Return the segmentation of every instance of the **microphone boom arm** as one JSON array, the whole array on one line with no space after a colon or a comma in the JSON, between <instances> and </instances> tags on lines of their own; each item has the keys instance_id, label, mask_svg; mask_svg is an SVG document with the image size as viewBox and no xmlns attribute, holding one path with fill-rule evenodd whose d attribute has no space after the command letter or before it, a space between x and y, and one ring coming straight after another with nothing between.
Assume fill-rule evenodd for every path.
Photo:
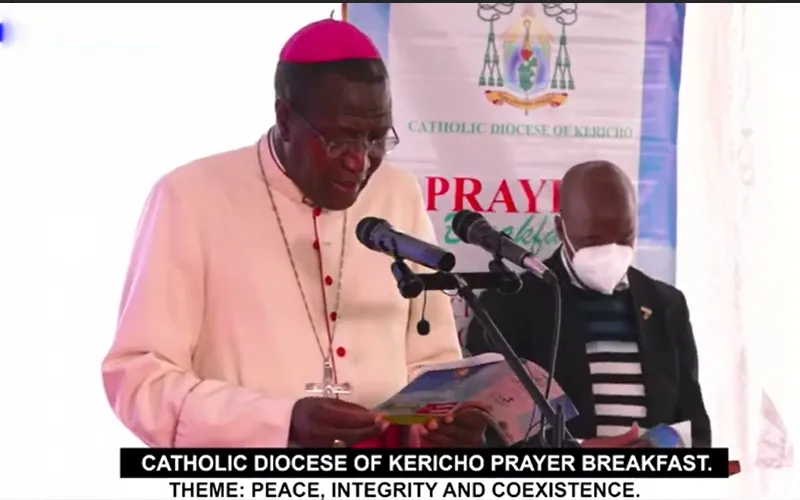
<instances>
[{"instance_id":1,"label":"microphone boom arm","mask_svg":"<svg viewBox=\"0 0 800 500\"><path fill-rule=\"evenodd\" d=\"M472 311L476 320L480 323L487 338L492 345L500 351L513 373L539 409L543 417L555 432L556 437L554 447L560 447L566 444L569 447L579 447L578 443L566 428L563 413L560 408L557 412L550 404L535 383L525 366L501 333L499 329L486 311L480 304L478 299L474 292L460 276L454 274L457 284L457 293L467 304ZM544 428L539 431L544 433Z\"/></svg>"},{"instance_id":2,"label":"microphone boom arm","mask_svg":"<svg viewBox=\"0 0 800 500\"><path fill-rule=\"evenodd\" d=\"M496 274L502 280L500 285L496 288L501 295L513 295L519 292L522 288L522 281L518 274L514 273L505 265L504 260L501 254L502 250L502 238L512 239L505 233L501 231L501 238L498 237L493 254L493 258L488 265L489 271Z\"/></svg>"},{"instance_id":3,"label":"microphone boom arm","mask_svg":"<svg viewBox=\"0 0 800 500\"><path fill-rule=\"evenodd\" d=\"M398 290L403 298L410 299L418 297L424 290L424 286L422 281L409 267L400 256L399 253L396 240L392 239L392 256L394 260L391 266L391 271L397 283Z\"/></svg>"}]
</instances>

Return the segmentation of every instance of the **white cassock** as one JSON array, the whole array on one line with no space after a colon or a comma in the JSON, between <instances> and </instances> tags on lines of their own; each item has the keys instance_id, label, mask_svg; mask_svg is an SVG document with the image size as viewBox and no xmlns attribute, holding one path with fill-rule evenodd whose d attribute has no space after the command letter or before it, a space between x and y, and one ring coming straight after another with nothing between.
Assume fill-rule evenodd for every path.
<instances>
[{"instance_id":1,"label":"white cassock","mask_svg":"<svg viewBox=\"0 0 800 500\"><path fill-rule=\"evenodd\" d=\"M323 358L314 336L315 330L325 350L332 347L337 383L349 383L353 390L342 398L372 408L402 388L423 365L460 359L461 353L449 298L441 292L428 292L425 318L431 323L431 334L421 337L415 329L422 312L423 296L410 301L401 297L390 269L392 258L364 248L355 238L355 226L365 216L383 217L398 229L434 243L435 236L415 177L386 163L376 172L354 206L344 212L316 212L273 160L266 139L261 144L261 156L314 324L313 329L257 162L256 145L199 160L170 173L158 182L147 201L137 232L135 246L124 289L116 337L102 367L106 393L117 416L142 442L155 447L286 447L292 409L296 400L308 396L306 384L323 382ZM332 345L328 339L328 326L335 333ZM414 272L427 271L409 263Z\"/></svg>"}]
</instances>

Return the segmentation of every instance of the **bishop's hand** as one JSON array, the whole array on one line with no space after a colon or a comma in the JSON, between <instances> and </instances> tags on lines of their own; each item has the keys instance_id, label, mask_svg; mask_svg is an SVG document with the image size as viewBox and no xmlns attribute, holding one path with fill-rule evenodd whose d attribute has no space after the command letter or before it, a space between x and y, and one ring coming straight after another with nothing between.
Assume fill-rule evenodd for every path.
<instances>
[{"instance_id":1,"label":"bishop's hand","mask_svg":"<svg viewBox=\"0 0 800 500\"><path fill-rule=\"evenodd\" d=\"M308 397L296 401L293 409L288 441L302 447L312 447L323 448L339 446L350 446L375 437L387 429L388 424L367 409L355 404L334 398Z\"/></svg>"},{"instance_id":2,"label":"bishop's hand","mask_svg":"<svg viewBox=\"0 0 800 500\"><path fill-rule=\"evenodd\" d=\"M416 426L415 430L418 434L422 447L449 448L467 448L482 447L484 443L484 436L488 423L486 413L478 408L467 408L445 417L440 420L432 420L423 426Z\"/></svg>"}]
</instances>

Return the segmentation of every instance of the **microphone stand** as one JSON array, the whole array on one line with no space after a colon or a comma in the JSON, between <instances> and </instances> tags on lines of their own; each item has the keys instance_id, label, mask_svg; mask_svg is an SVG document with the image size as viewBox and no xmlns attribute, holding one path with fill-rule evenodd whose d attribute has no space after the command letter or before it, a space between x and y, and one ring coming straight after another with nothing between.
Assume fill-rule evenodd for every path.
<instances>
[{"instance_id":1,"label":"microphone stand","mask_svg":"<svg viewBox=\"0 0 800 500\"><path fill-rule=\"evenodd\" d=\"M391 271L396 281L398 290L403 298L410 299L418 297L424 291L424 287L423 283L420 279L409 267L402 259L396 258L391 267Z\"/></svg>"},{"instance_id":2,"label":"microphone stand","mask_svg":"<svg viewBox=\"0 0 800 500\"><path fill-rule=\"evenodd\" d=\"M496 288L501 295L512 295L517 293L522 289L523 285L521 278L506 266L501 255L502 240L498 239L493 257L488 266L490 271L502 277L502 286ZM555 409L554 418L550 422L553 433L553 448L561 448L567 435L566 421L562 406L558 405ZM514 363L520 359L502 335L494 324L494 328L503 342L497 342L495 338L487 338L490 344L502 351L513 371ZM548 401L551 380L554 375L552 369L549 373L546 392L541 399L551 408ZM541 442L543 446L548 447L543 427L540 431ZM538 407L539 403L531 390L526 388ZM556 288L556 294L560 293L558 289L558 283L556 279L551 281ZM486 324L482 323L485 332L492 331ZM506 233L501 233L501 237L511 239ZM525 387L525 381L515 372L515 373ZM520 362L525 374L529 375L524 365ZM484 311L484 316L491 322L490 316ZM557 351L557 340L553 347ZM540 392L534 383L533 388ZM508 360L509 356L514 362ZM560 317L560 307L558 313ZM527 444L527 439L523 444ZM545 413L546 409L541 411Z\"/></svg>"},{"instance_id":3,"label":"microphone stand","mask_svg":"<svg viewBox=\"0 0 800 500\"><path fill-rule=\"evenodd\" d=\"M486 311L480 304L477 297L473 291L459 275L453 274L458 282L457 293L467 304L472 311L476 320L480 323L488 339L493 346L499 349L505 360L512 371L541 412L545 419L550 425L554 432L553 448L568 447L578 447L577 441L566 428L563 411L559 405L558 411L553 408L536 385L525 366L508 343L494 322Z\"/></svg>"},{"instance_id":4,"label":"microphone stand","mask_svg":"<svg viewBox=\"0 0 800 500\"><path fill-rule=\"evenodd\" d=\"M496 289L500 295L513 295L519 292L522 288L522 281L518 275L510 270L504 263L501 258L496 256L488 265L491 274L497 276L500 282Z\"/></svg>"},{"instance_id":5,"label":"microphone stand","mask_svg":"<svg viewBox=\"0 0 800 500\"><path fill-rule=\"evenodd\" d=\"M391 266L391 272L397 283L398 290L403 298L410 299L418 297L424 290L424 285L421 279L414 273L400 256L397 247L396 241L393 238L392 243L393 247L392 250L393 262Z\"/></svg>"},{"instance_id":6,"label":"microphone stand","mask_svg":"<svg viewBox=\"0 0 800 500\"><path fill-rule=\"evenodd\" d=\"M425 286L440 282L447 285L454 285L458 296L465 301L482 327L489 342L498 349L515 376L520 382L553 430L554 437L552 448L571 447L579 447L577 440L567 431L563 410L560 405L555 410L550 404L543 393L539 390L524 364L508 343L490 316L480 304L478 298L465 279L470 274L474 276L482 273L468 273L464 276L457 273L440 273L416 275L395 251L391 271L397 283L398 289L403 297L409 299L417 297L424 291L449 289L452 287ZM498 289L505 289L508 294L516 293L521 287L521 282L516 274L510 272L497 256L490 264L492 279Z\"/></svg>"}]
</instances>

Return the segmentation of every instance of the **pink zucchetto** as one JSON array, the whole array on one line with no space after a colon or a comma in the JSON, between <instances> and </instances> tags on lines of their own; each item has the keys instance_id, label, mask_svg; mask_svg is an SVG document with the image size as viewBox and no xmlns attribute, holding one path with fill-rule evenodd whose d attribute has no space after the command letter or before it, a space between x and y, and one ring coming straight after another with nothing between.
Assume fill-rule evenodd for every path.
<instances>
[{"instance_id":1,"label":"pink zucchetto","mask_svg":"<svg viewBox=\"0 0 800 500\"><path fill-rule=\"evenodd\" d=\"M292 35L281 50L279 60L288 63L317 63L330 62L353 59L381 59L381 55L369 37L353 25L348 23L331 19L325 19L305 26Z\"/></svg>"}]
</instances>

